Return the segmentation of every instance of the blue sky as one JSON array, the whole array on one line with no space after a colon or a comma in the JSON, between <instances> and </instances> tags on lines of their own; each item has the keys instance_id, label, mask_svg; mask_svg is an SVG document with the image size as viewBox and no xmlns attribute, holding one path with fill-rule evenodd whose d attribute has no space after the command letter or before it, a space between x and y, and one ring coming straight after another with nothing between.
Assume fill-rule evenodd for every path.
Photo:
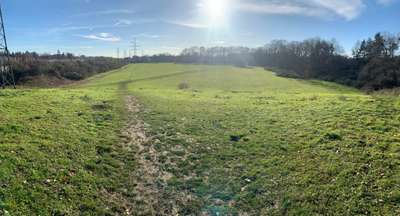
<instances>
[{"instance_id":1,"label":"blue sky","mask_svg":"<svg viewBox=\"0 0 400 216\"><path fill-rule=\"evenodd\" d=\"M325 39L335 38L349 53L357 40L369 37L379 31L395 33L400 32L400 0L111 0L2 0L2 4L9 44L9 50L14 51L36 51L42 53L54 53L58 50L77 54L115 56L119 47L121 56L128 52L132 40L136 37L141 47L139 53L150 54L165 52L178 53L184 48L196 45L211 46L221 46L242 45L252 47L261 46L274 39L298 40L318 36Z\"/></svg>"}]
</instances>

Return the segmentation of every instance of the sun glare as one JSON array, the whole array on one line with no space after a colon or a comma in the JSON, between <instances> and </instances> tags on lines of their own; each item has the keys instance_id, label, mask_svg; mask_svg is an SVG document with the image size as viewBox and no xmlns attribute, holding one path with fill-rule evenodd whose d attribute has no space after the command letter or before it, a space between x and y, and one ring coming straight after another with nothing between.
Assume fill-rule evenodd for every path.
<instances>
[{"instance_id":1,"label":"sun glare","mask_svg":"<svg viewBox=\"0 0 400 216\"><path fill-rule=\"evenodd\" d=\"M210 23L214 25L220 25L224 22L227 15L227 6L228 8L227 0L204 0L203 4L202 4L204 12L209 20Z\"/></svg>"}]
</instances>

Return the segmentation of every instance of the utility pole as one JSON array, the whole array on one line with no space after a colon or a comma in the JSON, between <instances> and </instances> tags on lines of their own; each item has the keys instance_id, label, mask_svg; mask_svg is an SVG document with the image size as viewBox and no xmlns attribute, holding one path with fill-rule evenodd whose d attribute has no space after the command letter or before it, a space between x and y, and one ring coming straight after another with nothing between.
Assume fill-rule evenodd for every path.
<instances>
[{"instance_id":1,"label":"utility pole","mask_svg":"<svg viewBox=\"0 0 400 216\"><path fill-rule=\"evenodd\" d=\"M120 50L121 49L117 48L117 59L120 59Z\"/></svg>"},{"instance_id":2,"label":"utility pole","mask_svg":"<svg viewBox=\"0 0 400 216\"><path fill-rule=\"evenodd\" d=\"M13 86L14 90L16 88L15 84L15 80L12 68L11 67L10 58L10 54L8 48L7 42L4 25L3 15L2 10L0 4L0 55L0 84L3 89L7 86Z\"/></svg>"},{"instance_id":3,"label":"utility pole","mask_svg":"<svg viewBox=\"0 0 400 216\"><path fill-rule=\"evenodd\" d=\"M137 44L137 40L135 37L134 40L130 43L132 43L131 47L133 48L134 54L133 59L135 63L137 59L138 54L137 56L138 48L141 47Z\"/></svg>"},{"instance_id":4,"label":"utility pole","mask_svg":"<svg viewBox=\"0 0 400 216\"><path fill-rule=\"evenodd\" d=\"M137 55L137 53L139 46L137 44L137 40L135 37L134 40L132 42L132 47L134 51L134 57L138 56Z\"/></svg>"}]
</instances>

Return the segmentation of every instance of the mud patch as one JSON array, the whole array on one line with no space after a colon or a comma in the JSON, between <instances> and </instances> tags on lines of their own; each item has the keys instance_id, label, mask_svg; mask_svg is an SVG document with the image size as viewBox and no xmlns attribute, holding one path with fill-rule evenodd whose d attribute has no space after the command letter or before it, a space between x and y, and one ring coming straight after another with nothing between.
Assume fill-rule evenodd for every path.
<instances>
[{"instance_id":1,"label":"mud patch","mask_svg":"<svg viewBox=\"0 0 400 216\"><path fill-rule=\"evenodd\" d=\"M92 105L92 107L91 108L96 111L102 111L107 110L112 108L112 106L106 101L101 101L103 102Z\"/></svg>"},{"instance_id":2,"label":"mud patch","mask_svg":"<svg viewBox=\"0 0 400 216\"><path fill-rule=\"evenodd\" d=\"M160 169L159 155L154 146L154 140L146 135L146 124L141 120L140 120L138 115L141 110L141 108L137 100L133 96L128 96L125 100L130 119L126 127L122 132L123 137L125 138L124 147L126 151L131 151L135 153L138 166L132 175L132 179L137 184L133 190L135 196L133 205L136 209L128 209L127 212L140 212L139 215L177 215L177 209L166 202L171 202L164 199L163 194L162 187L173 175Z\"/></svg>"}]
</instances>

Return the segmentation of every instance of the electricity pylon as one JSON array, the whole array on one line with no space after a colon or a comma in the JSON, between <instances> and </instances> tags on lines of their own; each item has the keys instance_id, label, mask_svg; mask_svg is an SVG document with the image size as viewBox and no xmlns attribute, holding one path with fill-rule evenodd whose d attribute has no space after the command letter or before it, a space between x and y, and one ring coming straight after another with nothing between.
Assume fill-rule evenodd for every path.
<instances>
[{"instance_id":1,"label":"electricity pylon","mask_svg":"<svg viewBox=\"0 0 400 216\"><path fill-rule=\"evenodd\" d=\"M11 67L10 58L10 54L8 49L7 42L4 25L3 15L2 10L0 4L0 55L0 85L3 89L7 86L11 86L15 89L15 81L13 71Z\"/></svg>"},{"instance_id":2,"label":"electricity pylon","mask_svg":"<svg viewBox=\"0 0 400 216\"><path fill-rule=\"evenodd\" d=\"M131 43L131 48L133 49L134 53L133 58L132 56L133 63L137 63L138 55L137 56L138 48L141 47L137 44L137 40L135 37L134 39Z\"/></svg>"},{"instance_id":3,"label":"electricity pylon","mask_svg":"<svg viewBox=\"0 0 400 216\"><path fill-rule=\"evenodd\" d=\"M135 37L134 40L130 43L132 43L132 47L134 52L134 57L137 57L137 52L139 47L141 47L137 44L137 40Z\"/></svg>"}]
</instances>

